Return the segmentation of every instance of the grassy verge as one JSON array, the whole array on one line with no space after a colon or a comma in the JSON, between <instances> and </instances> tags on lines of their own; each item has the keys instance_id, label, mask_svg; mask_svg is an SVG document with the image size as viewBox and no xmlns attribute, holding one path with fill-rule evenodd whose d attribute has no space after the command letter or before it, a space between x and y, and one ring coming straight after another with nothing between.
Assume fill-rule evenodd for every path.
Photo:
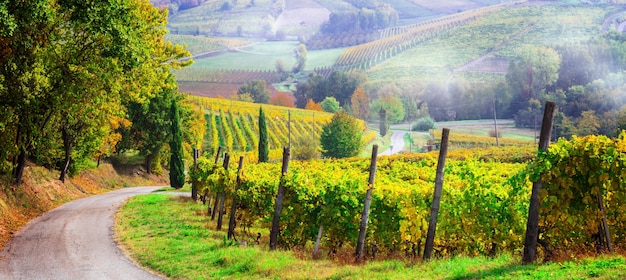
<instances>
[{"instance_id":1,"label":"grassy verge","mask_svg":"<svg viewBox=\"0 0 626 280\"><path fill-rule=\"evenodd\" d=\"M593 259L583 259L570 262L523 266L519 265L519 258L508 255L502 255L495 258L479 257L460 257L436 260L427 263L399 260L370 261L363 265L340 265L338 261L325 258L318 260L311 260L309 247L293 251L268 251L267 229L263 230L260 245L256 245L251 239L238 235L240 241L245 240L251 245L243 246L225 240L226 230L216 231L213 222L204 213L204 206L187 199L157 194L133 197L120 210L117 215L115 230L117 239L131 252L131 256L147 267L157 270L173 279L206 279L210 278L231 279L432 279L581 279L589 278L604 279L626 279L626 259L621 256L610 256Z\"/></svg>"}]
</instances>

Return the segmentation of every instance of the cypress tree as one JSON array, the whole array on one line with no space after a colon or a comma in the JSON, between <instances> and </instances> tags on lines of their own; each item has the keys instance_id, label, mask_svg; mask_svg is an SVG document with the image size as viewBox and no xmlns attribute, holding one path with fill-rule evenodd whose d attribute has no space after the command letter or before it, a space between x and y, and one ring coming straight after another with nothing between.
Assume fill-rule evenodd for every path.
<instances>
[{"instance_id":1,"label":"cypress tree","mask_svg":"<svg viewBox=\"0 0 626 280\"><path fill-rule=\"evenodd\" d=\"M258 159L259 163L262 162L268 162L269 160L269 147L267 129L266 121L265 116L262 110L262 108L260 108L259 115L259 134L258 155Z\"/></svg>"},{"instance_id":2,"label":"cypress tree","mask_svg":"<svg viewBox=\"0 0 626 280\"><path fill-rule=\"evenodd\" d=\"M170 184L173 188L177 189L182 188L185 182L184 166L183 159L183 153L182 140L183 142L182 131L180 125L180 119L178 106L176 101L174 100L171 105L171 126L172 140L170 144L170 149L171 153L170 160Z\"/></svg>"},{"instance_id":3,"label":"cypress tree","mask_svg":"<svg viewBox=\"0 0 626 280\"><path fill-rule=\"evenodd\" d=\"M385 136L387 133L388 129L386 117L386 111L382 106L379 112L380 122L380 134L381 136Z\"/></svg>"}]
</instances>

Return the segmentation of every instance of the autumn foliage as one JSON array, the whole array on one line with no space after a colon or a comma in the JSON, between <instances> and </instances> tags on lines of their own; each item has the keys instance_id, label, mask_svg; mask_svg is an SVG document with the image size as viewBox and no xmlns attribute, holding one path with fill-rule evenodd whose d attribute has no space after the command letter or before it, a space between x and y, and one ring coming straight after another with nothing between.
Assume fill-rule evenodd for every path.
<instances>
[{"instance_id":1,"label":"autumn foliage","mask_svg":"<svg viewBox=\"0 0 626 280\"><path fill-rule=\"evenodd\" d=\"M288 107L292 108L295 107L295 102L293 97L290 93L282 92L278 92L270 98L270 104L273 105L279 106Z\"/></svg>"}]
</instances>

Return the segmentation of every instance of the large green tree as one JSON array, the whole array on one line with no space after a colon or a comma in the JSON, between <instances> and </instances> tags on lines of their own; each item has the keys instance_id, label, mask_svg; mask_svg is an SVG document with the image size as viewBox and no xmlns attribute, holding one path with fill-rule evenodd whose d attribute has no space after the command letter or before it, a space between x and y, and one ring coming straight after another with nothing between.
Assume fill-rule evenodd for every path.
<instances>
[{"instance_id":1,"label":"large green tree","mask_svg":"<svg viewBox=\"0 0 626 280\"><path fill-rule=\"evenodd\" d=\"M110 129L111 120L124 114L124 109L119 105L125 100L135 100L141 102L162 86L171 66L180 66L190 62L179 62L179 58L189 55L181 47L164 42L167 12L156 8L147 0L123 0L114 2L90 0L82 1L73 0L61 1L36 0L32 1L0 1L0 47L2 56L0 60L0 104L10 113L0 115L7 137L13 138L12 145L3 145L0 161L12 160L16 184L20 183L27 158L35 154L42 154L47 147L44 143L61 142L63 158L59 158L61 173L60 179L64 179L72 157L83 158L92 154L99 148Z\"/></svg>"},{"instance_id":2,"label":"large green tree","mask_svg":"<svg viewBox=\"0 0 626 280\"><path fill-rule=\"evenodd\" d=\"M183 143L183 135L180 123L179 106L176 100L172 100L170 108L171 126L172 141L170 143L170 162L169 160L170 170L169 174L170 180L170 185L176 189L182 188L185 182L184 165L183 156L184 158Z\"/></svg>"},{"instance_id":3,"label":"large green tree","mask_svg":"<svg viewBox=\"0 0 626 280\"><path fill-rule=\"evenodd\" d=\"M559 72L561 61L560 55L553 49L541 46L537 46L525 45L517 55L518 58L510 63L506 78L508 84L510 89L513 93L513 100L512 104L509 108L511 115L527 107L529 100L538 98L541 93L546 91L546 88L556 83L559 76Z\"/></svg>"},{"instance_id":4,"label":"large green tree","mask_svg":"<svg viewBox=\"0 0 626 280\"><path fill-rule=\"evenodd\" d=\"M322 154L324 157L335 158L343 158L356 156L363 145L362 134L363 134L361 126L355 118L349 115L344 111L340 111L333 116L332 121L323 126L320 142L322 147Z\"/></svg>"},{"instance_id":5,"label":"large green tree","mask_svg":"<svg viewBox=\"0 0 626 280\"><path fill-rule=\"evenodd\" d=\"M117 151L123 151L132 149L139 150L141 155L145 157L145 167L148 174L155 172L160 172L161 164L160 155L165 144L168 143L172 136L170 131L171 121L170 107L173 101L177 101L183 97L176 92L175 81L172 75L168 80L168 85L155 95L143 102L131 102L127 104L129 120L133 123L130 127L125 127L119 128L123 137L118 146Z\"/></svg>"}]
</instances>

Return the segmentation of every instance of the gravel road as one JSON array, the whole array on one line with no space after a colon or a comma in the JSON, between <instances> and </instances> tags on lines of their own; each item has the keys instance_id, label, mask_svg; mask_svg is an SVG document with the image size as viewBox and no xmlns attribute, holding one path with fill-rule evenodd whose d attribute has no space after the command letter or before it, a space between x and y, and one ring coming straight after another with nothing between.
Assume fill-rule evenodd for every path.
<instances>
[{"instance_id":1,"label":"gravel road","mask_svg":"<svg viewBox=\"0 0 626 280\"><path fill-rule=\"evenodd\" d=\"M123 189L70 202L44 214L40 217L32 221L15 235L6 245L0 255L0 279L117 279L162 279L138 267L124 255L113 239L113 216L121 203L129 197L154 191L162 187L136 187Z\"/></svg>"}]
</instances>

